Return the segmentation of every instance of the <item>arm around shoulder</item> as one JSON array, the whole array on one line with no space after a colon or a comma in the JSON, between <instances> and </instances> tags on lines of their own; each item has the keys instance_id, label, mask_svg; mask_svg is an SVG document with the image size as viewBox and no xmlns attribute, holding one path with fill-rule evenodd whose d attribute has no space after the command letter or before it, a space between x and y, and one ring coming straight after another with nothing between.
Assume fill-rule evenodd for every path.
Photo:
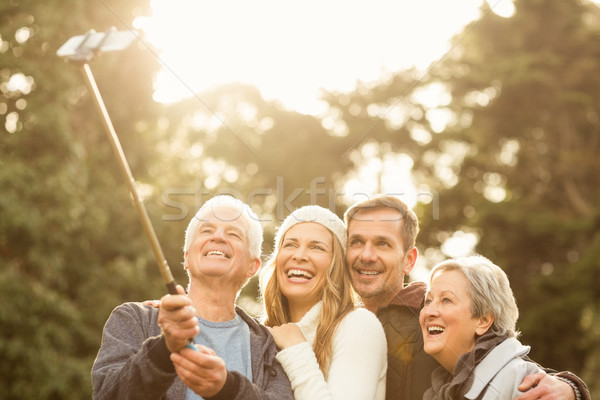
<instances>
[{"instance_id":1,"label":"arm around shoulder","mask_svg":"<svg viewBox=\"0 0 600 400\"><path fill-rule=\"evenodd\" d=\"M537 364L540 369L544 371L546 375L536 376L538 375L529 376L524 379L521 389L526 390L534 385L537 387L532 391L542 392L542 391L550 393L556 398L560 400L590 400L591 396L589 390L583 380L576 375L568 371L557 372L551 369L543 367ZM523 398L527 399L527 396L523 395L519 399Z\"/></svg>"},{"instance_id":2,"label":"arm around shoulder","mask_svg":"<svg viewBox=\"0 0 600 400\"><path fill-rule=\"evenodd\" d=\"M588 388L581 378L572 373L568 371L565 371L554 374L555 377L567 383L573 388L576 400L591 400L591 396Z\"/></svg>"}]
</instances>

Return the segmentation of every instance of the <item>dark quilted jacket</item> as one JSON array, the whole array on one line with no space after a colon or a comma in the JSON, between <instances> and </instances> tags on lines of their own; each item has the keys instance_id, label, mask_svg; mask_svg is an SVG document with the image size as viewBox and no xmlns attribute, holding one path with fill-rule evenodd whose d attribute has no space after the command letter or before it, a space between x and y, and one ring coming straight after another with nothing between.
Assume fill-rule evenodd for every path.
<instances>
[{"instance_id":1,"label":"dark quilted jacket","mask_svg":"<svg viewBox=\"0 0 600 400\"><path fill-rule=\"evenodd\" d=\"M422 309L426 286L423 282L414 282L399 292L389 305L378 310L377 315L384 328L387 340L388 350L388 362L386 400L421 400L424 393L431 385L431 372L440 365L430 356L423 351L423 341L418 319L421 307Z\"/></svg>"}]
</instances>

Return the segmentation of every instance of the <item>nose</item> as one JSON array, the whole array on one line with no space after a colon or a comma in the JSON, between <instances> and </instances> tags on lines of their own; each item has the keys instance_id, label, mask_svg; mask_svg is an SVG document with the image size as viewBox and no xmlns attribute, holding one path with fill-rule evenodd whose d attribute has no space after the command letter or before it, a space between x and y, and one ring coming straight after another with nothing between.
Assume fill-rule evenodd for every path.
<instances>
[{"instance_id":1,"label":"nose","mask_svg":"<svg viewBox=\"0 0 600 400\"><path fill-rule=\"evenodd\" d=\"M424 317L437 316L438 314L438 310L433 301L428 301L430 302L425 302L425 303L421 311L422 316Z\"/></svg>"},{"instance_id":2,"label":"nose","mask_svg":"<svg viewBox=\"0 0 600 400\"><path fill-rule=\"evenodd\" d=\"M223 228L218 228L214 230L214 231L211 238L211 241L224 241L225 237L225 233Z\"/></svg>"},{"instance_id":3,"label":"nose","mask_svg":"<svg viewBox=\"0 0 600 400\"><path fill-rule=\"evenodd\" d=\"M292 257L295 260L306 260L307 258L306 254L306 250L304 246L298 246Z\"/></svg>"},{"instance_id":4,"label":"nose","mask_svg":"<svg viewBox=\"0 0 600 400\"><path fill-rule=\"evenodd\" d=\"M361 253L359 254L359 258L362 263L369 264L374 263L377 259L377 254L375 250L373 245L371 243L367 242L362 249Z\"/></svg>"}]
</instances>

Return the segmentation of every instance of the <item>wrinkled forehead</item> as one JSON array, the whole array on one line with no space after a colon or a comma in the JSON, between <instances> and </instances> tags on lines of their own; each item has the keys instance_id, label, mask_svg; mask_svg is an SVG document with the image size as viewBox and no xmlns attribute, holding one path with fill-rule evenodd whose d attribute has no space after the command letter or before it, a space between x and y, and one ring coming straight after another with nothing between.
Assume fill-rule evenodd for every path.
<instances>
[{"instance_id":1,"label":"wrinkled forehead","mask_svg":"<svg viewBox=\"0 0 600 400\"><path fill-rule=\"evenodd\" d=\"M248 229L249 225L247 217L245 214L244 210L238 208L234 206L226 205L221 205L223 206L209 207L199 213L196 217L200 225L207 223L216 224L241 225L244 231Z\"/></svg>"}]
</instances>

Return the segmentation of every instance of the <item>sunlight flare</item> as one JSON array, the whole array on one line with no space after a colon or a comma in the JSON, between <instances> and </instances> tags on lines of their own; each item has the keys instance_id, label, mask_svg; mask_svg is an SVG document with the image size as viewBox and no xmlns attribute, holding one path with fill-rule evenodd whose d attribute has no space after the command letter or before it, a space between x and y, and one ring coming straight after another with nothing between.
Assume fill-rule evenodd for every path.
<instances>
[{"instance_id":1,"label":"sunlight flare","mask_svg":"<svg viewBox=\"0 0 600 400\"><path fill-rule=\"evenodd\" d=\"M478 17L482 0L462 0L458 2L448 2L444 0L425 0L407 3L390 0L375 0L369 3L336 1L320 2L313 0L295 3L261 0L250 2L227 0L216 2L205 2L194 0L152 0L153 16L136 19L135 26L143 30L149 41L158 49L163 68L156 76L154 100L165 103L174 102L219 84L237 82L251 84L259 88L265 98L271 100L277 99L286 107L300 112L315 113L322 108L319 99L321 90L349 91L353 89L357 81L370 82L377 81L396 71L414 66L425 69L449 49L449 39L467 23Z\"/></svg>"}]
</instances>

